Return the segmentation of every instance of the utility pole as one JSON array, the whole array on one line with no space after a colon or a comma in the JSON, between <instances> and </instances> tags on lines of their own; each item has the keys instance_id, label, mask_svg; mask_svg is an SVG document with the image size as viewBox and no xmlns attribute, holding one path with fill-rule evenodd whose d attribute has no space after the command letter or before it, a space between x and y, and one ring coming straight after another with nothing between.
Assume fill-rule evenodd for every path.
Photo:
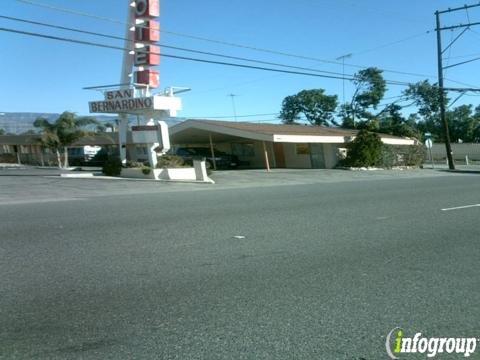
<instances>
[{"instance_id":1,"label":"utility pole","mask_svg":"<svg viewBox=\"0 0 480 360\"><path fill-rule=\"evenodd\" d=\"M436 20L437 43L438 61L438 77L440 112L440 117L444 127L445 135L445 143L449 168L453 171L455 168L452 153L448 123L446 117L446 105L445 97L446 91L456 91L463 93L470 91L479 92L480 88L444 88L444 78L443 73L445 69L451 68L469 63L480 60L480 58L476 58L460 62L446 66L443 66L443 54L473 26L480 25L480 22L471 22L468 13L468 9L479 7L480 3L463 6L435 12ZM467 24L461 23L457 25L447 26L442 27L440 16L443 14L457 12L460 11L466 11L468 20ZM457 29L464 29L443 49L442 42L441 32L447 30L454 30Z\"/></svg>"},{"instance_id":2,"label":"utility pole","mask_svg":"<svg viewBox=\"0 0 480 360\"><path fill-rule=\"evenodd\" d=\"M446 113L445 94L443 72L443 54L441 34L440 19L440 15L439 11L436 11L436 29L437 35L438 69L438 81L439 91L440 113L441 121L444 127L445 137L445 143L447 155L449 169L454 170L455 166L453 160L452 152L451 147L449 129L448 122L446 118Z\"/></svg>"},{"instance_id":3,"label":"utility pole","mask_svg":"<svg viewBox=\"0 0 480 360\"><path fill-rule=\"evenodd\" d=\"M236 109L235 100L234 98L239 95L237 95L232 93L232 94L227 95L230 96L232 101L232 105L234 116L235 122L237 122L237 114Z\"/></svg>"}]
</instances>

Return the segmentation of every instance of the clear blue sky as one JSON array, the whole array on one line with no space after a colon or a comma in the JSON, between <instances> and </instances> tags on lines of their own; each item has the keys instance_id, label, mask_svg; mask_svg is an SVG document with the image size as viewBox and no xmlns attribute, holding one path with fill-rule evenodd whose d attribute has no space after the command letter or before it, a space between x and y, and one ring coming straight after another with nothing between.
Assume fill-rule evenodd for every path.
<instances>
[{"instance_id":1,"label":"clear blue sky","mask_svg":"<svg viewBox=\"0 0 480 360\"><path fill-rule=\"evenodd\" d=\"M426 35L427 30L434 30L434 10L463 5L465 1L447 0L412 0L396 1L374 0L228 0L161 0L161 28L167 31L182 33L318 58L332 60L344 54L354 53L347 63L429 75L436 81L436 44L434 31ZM70 110L83 115L88 113L88 101L101 98L99 93L82 90L84 86L115 83L119 81L122 53L118 51L64 43L0 32L2 81L0 101L0 112L59 112ZM304 89L321 88L342 98L342 81L234 68L163 58L160 69L162 88L170 85L192 87L192 92L183 95L184 110L178 116L187 117L229 116L233 114L231 100L227 95L234 92L238 115L278 113L284 97ZM123 36L125 26L117 24L64 13L24 4L15 0L3 0L0 14ZM166 34L162 34L161 43L170 45L338 72L342 72L342 66L269 54ZM127 10L126 0L31 0L43 3L125 21ZM456 57L480 53L480 26L477 33L468 31L445 56L452 62L465 59ZM1 27L6 27L94 41L122 46L121 42L17 23L0 18ZM479 62L447 71L446 77L480 87ZM423 78L386 72L386 79L414 82ZM443 17L445 24L467 22L467 14L462 12L454 16L448 15ZM367 50L415 35L419 36L397 44L372 51ZM389 86L387 97L398 95L403 87ZM208 57L165 49L164 53L206 58ZM480 10L473 10L468 14L473 21L480 21ZM477 105L480 98L471 96L461 100ZM456 36L457 32L444 32L445 43ZM247 120L269 120L275 116L258 116ZM352 90L351 83L346 82L347 100ZM346 73L351 74L360 69L346 66ZM448 81L448 86L461 86Z\"/></svg>"}]
</instances>

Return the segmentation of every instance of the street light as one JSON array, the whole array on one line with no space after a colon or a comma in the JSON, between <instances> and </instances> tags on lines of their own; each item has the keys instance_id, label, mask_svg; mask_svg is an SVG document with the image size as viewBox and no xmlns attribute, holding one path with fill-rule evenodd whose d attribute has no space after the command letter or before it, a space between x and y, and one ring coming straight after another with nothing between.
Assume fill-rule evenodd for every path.
<instances>
[{"instance_id":1,"label":"street light","mask_svg":"<svg viewBox=\"0 0 480 360\"><path fill-rule=\"evenodd\" d=\"M234 98L239 95L234 94L230 94L227 96L230 96L232 100L232 104L234 116L235 122L237 122L237 118L236 107Z\"/></svg>"},{"instance_id":2,"label":"street light","mask_svg":"<svg viewBox=\"0 0 480 360\"><path fill-rule=\"evenodd\" d=\"M351 53L349 53L336 58L337 61L340 60L342 61L343 86L343 102L345 105L345 59L350 58L354 55Z\"/></svg>"}]
</instances>

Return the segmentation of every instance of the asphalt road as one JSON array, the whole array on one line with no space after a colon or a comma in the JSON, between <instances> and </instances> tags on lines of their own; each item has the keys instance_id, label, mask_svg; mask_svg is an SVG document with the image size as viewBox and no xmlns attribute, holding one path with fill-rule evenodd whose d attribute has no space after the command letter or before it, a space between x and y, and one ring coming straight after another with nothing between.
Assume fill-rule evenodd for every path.
<instances>
[{"instance_id":1,"label":"asphalt road","mask_svg":"<svg viewBox=\"0 0 480 360\"><path fill-rule=\"evenodd\" d=\"M295 185L229 188L214 187L204 190L143 192L127 191L140 183L122 182L126 193L109 192L98 181L97 196L65 196L28 202L29 193L34 200L37 188L65 186L67 180L51 182L41 177L0 177L0 187L11 186L16 190L10 199L0 203L0 359L315 359L386 359L385 337L393 327L402 327L409 336L419 331L426 336L453 337L480 337L480 250L479 207L445 211L440 209L480 203L480 175L455 174L446 176L378 179ZM480 359L479 348L470 359Z\"/></svg>"}]
</instances>

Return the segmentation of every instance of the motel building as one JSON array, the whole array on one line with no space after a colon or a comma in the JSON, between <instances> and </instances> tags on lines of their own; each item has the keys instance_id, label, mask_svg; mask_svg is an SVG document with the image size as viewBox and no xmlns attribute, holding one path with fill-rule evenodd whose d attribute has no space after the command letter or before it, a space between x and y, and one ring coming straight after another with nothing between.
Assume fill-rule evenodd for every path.
<instances>
[{"instance_id":1,"label":"motel building","mask_svg":"<svg viewBox=\"0 0 480 360\"><path fill-rule=\"evenodd\" d=\"M169 128L170 138L173 148L203 147L215 152L215 150L238 156L241 169L260 169L281 168L304 169L327 169L334 168L340 159L344 158L346 154L346 144L355 138L357 131L344 129L317 126L261 124L244 122L236 122L205 120L187 120ZM38 135L2 135L0 139L0 162L16 162L35 165L52 164L56 158L46 149L40 148ZM72 156L91 146L102 147L110 153L118 152L118 133L105 133L81 139L70 147L69 152ZM146 161L146 150L140 146L132 144L130 131L127 137L127 154L129 160ZM379 134L383 142L390 145L405 146L416 144L418 140L387 135Z\"/></svg>"},{"instance_id":2,"label":"motel building","mask_svg":"<svg viewBox=\"0 0 480 360\"><path fill-rule=\"evenodd\" d=\"M346 144L355 138L357 131L344 129L318 126L262 124L253 123L204 120L188 120L170 128L171 143L178 147L207 147L237 156L242 168L282 168L305 169L328 169L333 168L337 165L338 161L346 156ZM418 140L379 134L385 144L404 146L416 144Z\"/></svg>"}]
</instances>

